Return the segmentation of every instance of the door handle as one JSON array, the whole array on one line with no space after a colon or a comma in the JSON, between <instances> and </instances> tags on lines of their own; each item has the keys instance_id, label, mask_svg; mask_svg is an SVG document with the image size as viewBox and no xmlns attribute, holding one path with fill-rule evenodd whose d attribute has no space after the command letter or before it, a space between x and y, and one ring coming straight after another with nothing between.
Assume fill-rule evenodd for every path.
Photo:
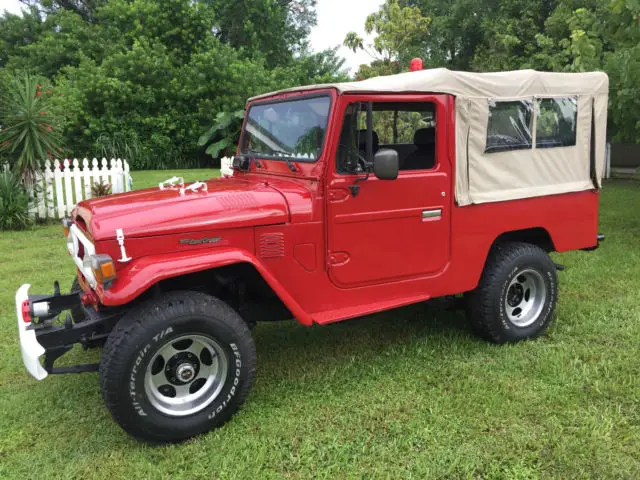
<instances>
[{"instance_id":1,"label":"door handle","mask_svg":"<svg viewBox=\"0 0 640 480\"><path fill-rule=\"evenodd\" d=\"M422 213L422 219L425 220L425 219L441 217L442 215L442 209L432 209L430 210L423 210Z\"/></svg>"}]
</instances>

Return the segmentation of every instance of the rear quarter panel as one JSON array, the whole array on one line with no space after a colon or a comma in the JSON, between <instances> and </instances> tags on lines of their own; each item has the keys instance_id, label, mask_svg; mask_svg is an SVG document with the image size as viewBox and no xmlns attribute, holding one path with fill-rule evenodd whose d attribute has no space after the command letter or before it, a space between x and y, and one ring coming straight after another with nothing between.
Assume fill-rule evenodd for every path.
<instances>
[{"instance_id":1,"label":"rear quarter panel","mask_svg":"<svg viewBox=\"0 0 640 480\"><path fill-rule=\"evenodd\" d=\"M594 246L597 241L599 191L584 191L565 194L459 207L454 207L452 214L452 276L450 286L450 290L467 291L473 289L477 284L492 244L502 233L539 227L544 229L549 233L556 251L562 252Z\"/></svg>"}]
</instances>

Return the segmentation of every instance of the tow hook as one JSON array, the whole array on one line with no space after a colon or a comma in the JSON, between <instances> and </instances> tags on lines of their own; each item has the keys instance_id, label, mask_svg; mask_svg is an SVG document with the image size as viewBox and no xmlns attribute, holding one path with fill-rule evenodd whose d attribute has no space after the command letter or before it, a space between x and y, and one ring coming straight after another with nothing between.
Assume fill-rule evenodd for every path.
<instances>
[{"instance_id":1,"label":"tow hook","mask_svg":"<svg viewBox=\"0 0 640 480\"><path fill-rule=\"evenodd\" d=\"M566 267L562 265L555 263L555 267L557 271L564 271Z\"/></svg>"}]
</instances>

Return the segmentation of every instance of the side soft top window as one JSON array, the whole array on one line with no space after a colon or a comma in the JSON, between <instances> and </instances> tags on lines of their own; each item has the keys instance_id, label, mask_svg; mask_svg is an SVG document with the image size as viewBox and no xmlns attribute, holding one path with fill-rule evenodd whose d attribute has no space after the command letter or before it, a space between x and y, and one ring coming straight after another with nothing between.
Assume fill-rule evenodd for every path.
<instances>
[{"instance_id":1,"label":"side soft top window","mask_svg":"<svg viewBox=\"0 0 640 480\"><path fill-rule=\"evenodd\" d=\"M492 153L532 148L532 127L533 111L532 102L527 100L507 101L499 101L489 100L489 111L486 142L485 153Z\"/></svg>"},{"instance_id":2,"label":"side soft top window","mask_svg":"<svg viewBox=\"0 0 640 480\"><path fill-rule=\"evenodd\" d=\"M527 100L509 101L497 101L489 100L489 111L485 153L493 153L516 150L536 148L550 148L572 146L576 145L577 107L577 100L573 97L555 97L551 98L536 98L534 111L532 102ZM535 112L535 147L532 143L533 117Z\"/></svg>"},{"instance_id":3,"label":"side soft top window","mask_svg":"<svg viewBox=\"0 0 640 480\"><path fill-rule=\"evenodd\" d=\"M573 97L564 97L560 98L540 98L536 99L536 148L548 148L572 146L576 145L577 105L577 100Z\"/></svg>"}]
</instances>

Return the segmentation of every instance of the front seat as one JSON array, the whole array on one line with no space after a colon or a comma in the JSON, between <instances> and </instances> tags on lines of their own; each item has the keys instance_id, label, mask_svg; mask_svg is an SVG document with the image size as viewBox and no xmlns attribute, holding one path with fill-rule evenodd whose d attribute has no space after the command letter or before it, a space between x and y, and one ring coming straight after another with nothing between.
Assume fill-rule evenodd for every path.
<instances>
[{"instance_id":1,"label":"front seat","mask_svg":"<svg viewBox=\"0 0 640 480\"><path fill-rule=\"evenodd\" d=\"M435 166L435 127L427 127L415 131L414 136L414 142L416 149L407 157L402 166L402 170L409 170L430 169Z\"/></svg>"}]
</instances>

